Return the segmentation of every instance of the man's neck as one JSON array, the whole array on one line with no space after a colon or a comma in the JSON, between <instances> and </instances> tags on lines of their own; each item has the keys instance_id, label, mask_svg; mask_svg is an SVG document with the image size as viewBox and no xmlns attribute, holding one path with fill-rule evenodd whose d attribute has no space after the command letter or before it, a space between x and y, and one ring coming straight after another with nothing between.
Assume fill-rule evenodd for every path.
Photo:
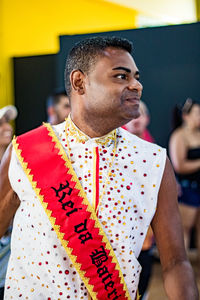
<instances>
[{"instance_id":1,"label":"man's neck","mask_svg":"<svg viewBox=\"0 0 200 300\"><path fill-rule=\"evenodd\" d=\"M99 137L104 136L119 126L115 126L110 122L108 125L105 119L92 120L88 118L87 117L85 121L83 118L75 118L77 117L71 114L71 119L78 128L80 130L85 134L91 138Z\"/></svg>"}]
</instances>

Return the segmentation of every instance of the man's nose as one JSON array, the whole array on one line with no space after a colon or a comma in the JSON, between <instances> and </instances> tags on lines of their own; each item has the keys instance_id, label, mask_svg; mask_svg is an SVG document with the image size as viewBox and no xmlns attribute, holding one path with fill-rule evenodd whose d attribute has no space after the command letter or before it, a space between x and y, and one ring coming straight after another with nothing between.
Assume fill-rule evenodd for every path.
<instances>
[{"instance_id":1,"label":"man's nose","mask_svg":"<svg viewBox=\"0 0 200 300\"><path fill-rule=\"evenodd\" d=\"M132 78L129 84L129 87L127 87L131 90L137 90L139 94L140 92L140 94L142 93L143 87L141 83L136 78Z\"/></svg>"}]
</instances>

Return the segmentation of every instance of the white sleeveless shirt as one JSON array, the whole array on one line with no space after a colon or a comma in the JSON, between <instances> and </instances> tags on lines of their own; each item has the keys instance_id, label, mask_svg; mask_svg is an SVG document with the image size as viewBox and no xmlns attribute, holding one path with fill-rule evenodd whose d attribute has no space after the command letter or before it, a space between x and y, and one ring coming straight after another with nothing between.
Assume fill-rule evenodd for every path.
<instances>
[{"instance_id":1,"label":"white sleeveless shirt","mask_svg":"<svg viewBox=\"0 0 200 300\"><path fill-rule=\"evenodd\" d=\"M131 299L135 300L136 293L141 267L137 260L150 223L156 210L158 193L166 160L166 150L160 147L142 140L121 128L117 129L116 151L113 159L115 145L113 132L101 138L90 138L78 130L69 118L65 129L65 122L52 127L66 152L70 157L73 167L91 204L94 200L97 169L99 173L99 193L101 198L103 191L103 196L99 206L98 216L104 230L114 250L130 294ZM36 300L79 299L88 300L88 294L86 288L52 228L49 220L29 182L17 158L15 151L13 149L9 170L9 177L12 188L18 195L21 202L14 219L11 246L11 254L7 274L5 288L5 299L27 299ZM98 152L98 160L94 157ZM108 179L109 170L110 174Z\"/></svg>"}]
</instances>

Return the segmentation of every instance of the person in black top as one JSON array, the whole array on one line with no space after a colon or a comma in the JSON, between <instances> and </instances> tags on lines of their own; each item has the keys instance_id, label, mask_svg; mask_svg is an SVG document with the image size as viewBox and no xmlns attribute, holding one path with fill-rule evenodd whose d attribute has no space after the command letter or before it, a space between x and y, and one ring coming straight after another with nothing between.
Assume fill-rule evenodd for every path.
<instances>
[{"instance_id":1,"label":"person in black top","mask_svg":"<svg viewBox=\"0 0 200 300\"><path fill-rule=\"evenodd\" d=\"M174 125L175 129L170 138L169 147L171 160L176 173L179 190L179 204L182 220L186 247L189 248L190 240L190 234L192 229L196 224L197 230L197 235L199 254L200 259L200 103L195 102L191 99L187 99L182 109L176 107L174 117Z\"/></svg>"}]
</instances>

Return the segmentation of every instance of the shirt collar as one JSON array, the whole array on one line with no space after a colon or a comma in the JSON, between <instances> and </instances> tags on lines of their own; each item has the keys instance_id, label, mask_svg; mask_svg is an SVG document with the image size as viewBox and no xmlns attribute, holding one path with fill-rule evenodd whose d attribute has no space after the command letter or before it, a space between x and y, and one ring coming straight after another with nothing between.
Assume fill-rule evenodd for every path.
<instances>
[{"instance_id":1,"label":"shirt collar","mask_svg":"<svg viewBox=\"0 0 200 300\"><path fill-rule=\"evenodd\" d=\"M110 146L114 141L116 137L115 130L116 132L116 129L101 137L93 138L91 138L83 132L76 126L72 120L70 114L66 120L66 134L68 134L74 138L75 138L76 142L85 144L88 140L97 142L96 143L96 144L100 144L106 146Z\"/></svg>"}]
</instances>

